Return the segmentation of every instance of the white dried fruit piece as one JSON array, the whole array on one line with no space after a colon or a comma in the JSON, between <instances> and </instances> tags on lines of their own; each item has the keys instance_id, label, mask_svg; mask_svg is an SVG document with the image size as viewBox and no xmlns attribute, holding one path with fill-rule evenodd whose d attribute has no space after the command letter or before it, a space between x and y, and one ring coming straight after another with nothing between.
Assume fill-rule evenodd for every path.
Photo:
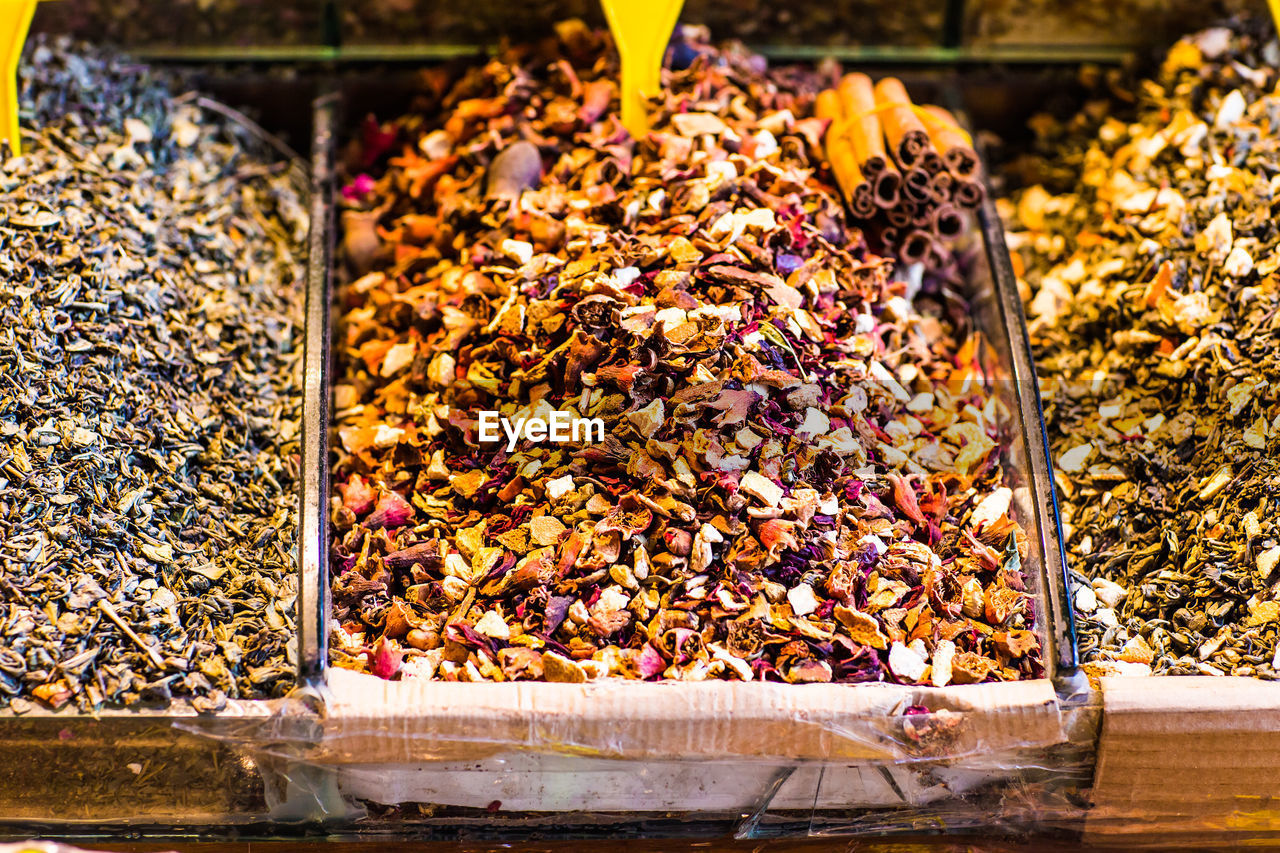
<instances>
[{"instance_id":1,"label":"white dried fruit piece","mask_svg":"<svg viewBox=\"0 0 1280 853\"><path fill-rule=\"evenodd\" d=\"M1069 473L1078 473L1084 470L1085 464L1093 452L1093 445L1085 443L1074 447L1062 454L1058 461L1058 467L1062 470Z\"/></svg>"},{"instance_id":2,"label":"white dried fruit piece","mask_svg":"<svg viewBox=\"0 0 1280 853\"><path fill-rule=\"evenodd\" d=\"M952 665L956 649L955 645L951 640L939 640L932 657L932 664L931 683L936 687L946 687L952 679L953 669Z\"/></svg>"},{"instance_id":3,"label":"white dried fruit piece","mask_svg":"<svg viewBox=\"0 0 1280 853\"><path fill-rule=\"evenodd\" d=\"M795 434L802 438L812 438L825 435L830 431L830 421L826 414L816 408L808 407L805 413L805 419L797 429Z\"/></svg>"},{"instance_id":4,"label":"white dried fruit piece","mask_svg":"<svg viewBox=\"0 0 1280 853\"><path fill-rule=\"evenodd\" d=\"M441 583L441 587L446 597L452 601L460 601L466 594L469 588L469 583L463 579L451 576L446 576Z\"/></svg>"},{"instance_id":5,"label":"white dried fruit piece","mask_svg":"<svg viewBox=\"0 0 1280 853\"><path fill-rule=\"evenodd\" d=\"M908 411L918 414L930 412L934 406L934 394L926 392L918 394L909 401L906 407Z\"/></svg>"},{"instance_id":6,"label":"white dried fruit piece","mask_svg":"<svg viewBox=\"0 0 1280 853\"><path fill-rule=\"evenodd\" d=\"M928 665L924 659L913 650L900 642L894 642L890 648L888 664L892 673L901 680L911 683L917 683L924 675Z\"/></svg>"},{"instance_id":7,"label":"white dried fruit piece","mask_svg":"<svg viewBox=\"0 0 1280 853\"><path fill-rule=\"evenodd\" d=\"M708 523L704 523L694 537L690 557L690 567L695 575L704 572L711 564L714 558L712 544L724 543L724 537L715 527Z\"/></svg>"},{"instance_id":8,"label":"white dried fruit piece","mask_svg":"<svg viewBox=\"0 0 1280 853\"><path fill-rule=\"evenodd\" d=\"M465 580L470 580L473 574L471 565L467 558L460 553L455 552L446 555L443 570L443 575L461 578Z\"/></svg>"},{"instance_id":9,"label":"white dried fruit piece","mask_svg":"<svg viewBox=\"0 0 1280 853\"><path fill-rule=\"evenodd\" d=\"M976 578L969 578L962 586L961 600L962 604L962 613L970 618L977 619L983 618L985 611L985 598L982 583Z\"/></svg>"},{"instance_id":10,"label":"white dried fruit piece","mask_svg":"<svg viewBox=\"0 0 1280 853\"><path fill-rule=\"evenodd\" d=\"M1082 587L1076 589L1075 598L1075 606L1078 611L1085 613L1092 613L1098 608L1098 599L1094 590L1089 587Z\"/></svg>"},{"instance_id":11,"label":"white dried fruit piece","mask_svg":"<svg viewBox=\"0 0 1280 853\"><path fill-rule=\"evenodd\" d=\"M1195 248L1197 252L1208 257L1211 262L1217 264L1225 260L1233 244L1233 231L1231 222L1226 213L1219 213L1195 239Z\"/></svg>"},{"instance_id":12,"label":"white dried fruit piece","mask_svg":"<svg viewBox=\"0 0 1280 853\"><path fill-rule=\"evenodd\" d=\"M970 518L970 524L975 528L994 523L1007 514L1010 507L1013 493L1009 487L1000 487L994 491L980 502L974 510Z\"/></svg>"},{"instance_id":13,"label":"white dried fruit piece","mask_svg":"<svg viewBox=\"0 0 1280 853\"><path fill-rule=\"evenodd\" d=\"M1114 610L1108 607L1098 609L1093 616L1099 623L1107 627L1118 627L1119 623Z\"/></svg>"},{"instance_id":14,"label":"white dried fruit piece","mask_svg":"<svg viewBox=\"0 0 1280 853\"><path fill-rule=\"evenodd\" d=\"M1215 117L1214 124L1215 129L1228 129L1238 122L1243 118L1247 105L1243 93L1238 89L1233 89L1222 101Z\"/></svg>"},{"instance_id":15,"label":"white dried fruit piece","mask_svg":"<svg viewBox=\"0 0 1280 853\"><path fill-rule=\"evenodd\" d=\"M1107 608L1114 608L1127 596L1128 590L1116 583L1104 578L1097 578L1092 581L1092 588L1098 600Z\"/></svg>"},{"instance_id":16,"label":"white dried fruit piece","mask_svg":"<svg viewBox=\"0 0 1280 853\"><path fill-rule=\"evenodd\" d=\"M1227 392L1227 399L1230 416L1237 417L1249 404L1253 400L1255 392L1255 386L1248 383L1238 383Z\"/></svg>"},{"instance_id":17,"label":"white dried fruit piece","mask_svg":"<svg viewBox=\"0 0 1280 853\"><path fill-rule=\"evenodd\" d=\"M671 116L671 122L681 136L694 137L706 134L717 135L724 133L728 128L722 119L713 114L705 112L686 112Z\"/></svg>"},{"instance_id":18,"label":"white dried fruit piece","mask_svg":"<svg viewBox=\"0 0 1280 853\"><path fill-rule=\"evenodd\" d=\"M439 389L447 388L454 381L456 374L456 361L450 353L438 353L428 365L427 378L432 387Z\"/></svg>"},{"instance_id":19,"label":"white dried fruit piece","mask_svg":"<svg viewBox=\"0 0 1280 853\"><path fill-rule=\"evenodd\" d=\"M153 133L149 125L142 121L136 118L126 118L124 121L124 129L131 143L150 143L153 139Z\"/></svg>"},{"instance_id":20,"label":"white dried fruit piece","mask_svg":"<svg viewBox=\"0 0 1280 853\"><path fill-rule=\"evenodd\" d=\"M1168 307L1170 318L1184 334L1193 335L1205 327L1217 321L1218 315L1210 306L1208 295L1199 291L1178 296Z\"/></svg>"},{"instance_id":21,"label":"white dried fruit piece","mask_svg":"<svg viewBox=\"0 0 1280 853\"><path fill-rule=\"evenodd\" d=\"M474 630L478 633L492 638L505 640L510 638L510 630L505 620L495 610L489 610L475 623Z\"/></svg>"},{"instance_id":22,"label":"white dried fruit piece","mask_svg":"<svg viewBox=\"0 0 1280 853\"><path fill-rule=\"evenodd\" d=\"M776 508L783 497L783 489L771 479L764 476L753 470L744 474L739 484L740 490L756 498L770 508Z\"/></svg>"},{"instance_id":23,"label":"white dried fruit piece","mask_svg":"<svg viewBox=\"0 0 1280 853\"><path fill-rule=\"evenodd\" d=\"M523 266L531 260L533 253L533 247L529 242L507 238L503 240L500 246L502 253Z\"/></svg>"},{"instance_id":24,"label":"white dried fruit piece","mask_svg":"<svg viewBox=\"0 0 1280 853\"><path fill-rule=\"evenodd\" d=\"M1242 526L1248 537L1253 538L1260 536L1262 532L1258 516L1256 511L1251 510L1244 515L1241 520Z\"/></svg>"},{"instance_id":25,"label":"white dried fruit piece","mask_svg":"<svg viewBox=\"0 0 1280 853\"><path fill-rule=\"evenodd\" d=\"M412 342L404 342L395 344L388 349L383 358L379 372L382 377L392 377L412 363L416 354L416 345Z\"/></svg>"},{"instance_id":26,"label":"white dried fruit piece","mask_svg":"<svg viewBox=\"0 0 1280 853\"><path fill-rule=\"evenodd\" d=\"M1243 435L1243 440L1246 446L1261 450L1266 448L1267 436L1269 431L1267 422L1265 418L1259 416L1251 426L1247 427Z\"/></svg>"},{"instance_id":27,"label":"white dried fruit piece","mask_svg":"<svg viewBox=\"0 0 1280 853\"><path fill-rule=\"evenodd\" d=\"M1211 499L1224 489L1233 479L1231 464L1223 464L1212 475L1205 480L1198 495L1201 500L1207 500Z\"/></svg>"},{"instance_id":28,"label":"white dried fruit piece","mask_svg":"<svg viewBox=\"0 0 1280 853\"><path fill-rule=\"evenodd\" d=\"M787 592L787 599L795 615L804 616L815 611L819 607L820 602L809 584L799 584Z\"/></svg>"},{"instance_id":29,"label":"white dried fruit piece","mask_svg":"<svg viewBox=\"0 0 1280 853\"><path fill-rule=\"evenodd\" d=\"M1248 275L1252 271L1254 264L1253 259L1247 250L1240 246L1234 246L1223 263L1222 270L1225 275L1235 278L1241 278Z\"/></svg>"},{"instance_id":30,"label":"white dried fruit piece","mask_svg":"<svg viewBox=\"0 0 1280 853\"><path fill-rule=\"evenodd\" d=\"M1091 661L1082 665L1082 669L1085 673L1092 687L1096 690L1101 689L1100 679L1104 677L1129 676L1139 677L1150 676L1152 672L1150 665L1121 661Z\"/></svg>"},{"instance_id":31,"label":"white dried fruit piece","mask_svg":"<svg viewBox=\"0 0 1280 853\"><path fill-rule=\"evenodd\" d=\"M1150 664L1154 659L1155 652L1141 636L1135 636L1126 642L1120 652L1119 659L1129 663Z\"/></svg>"},{"instance_id":32,"label":"white dried fruit piece","mask_svg":"<svg viewBox=\"0 0 1280 853\"><path fill-rule=\"evenodd\" d=\"M386 424L379 424L375 431L372 443L375 448L382 449L392 447L399 443L404 434L405 430L401 428L392 427Z\"/></svg>"},{"instance_id":33,"label":"white dried fruit piece","mask_svg":"<svg viewBox=\"0 0 1280 853\"><path fill-rule=\"evenodd\" d=\"M645 407L627 415L627 419L636 429L642 438L653 437L665 422L665 411L664 404L661 398L657 398Z\"/></svg>"},{"instance_id":34,"label":"white dried fruit piece","mask_svg":"<svg viewBox=\"0 0 1280 853\"><path fill-rule=\"evenodd\" d=\"M572 475L564 475L562 477L546 481L546 489L547 497L552 501L557 500L574 491L575 489Z\"/></svg>"}]
</instances>

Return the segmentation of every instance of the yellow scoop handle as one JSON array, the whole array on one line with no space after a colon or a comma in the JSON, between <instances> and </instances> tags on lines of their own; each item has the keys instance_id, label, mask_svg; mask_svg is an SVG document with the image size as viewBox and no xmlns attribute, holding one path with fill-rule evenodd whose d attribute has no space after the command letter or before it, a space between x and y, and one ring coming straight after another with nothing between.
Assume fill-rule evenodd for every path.
<instances>
[{"instance_id":1,"label":"yellow scoop handle","mask_svg":"<svg viewBox=\"0 0 1280 853\"><path fill-rule=\"evenodd\" d=\"M0 73L3 77L0 81L0 142L7 139L14 156L20 154L20 141L18 115L17 69L20 56L35 9L37 0L0 0Z\"/></svg>"},{"instance_id":2,"label":"yellow scoop handle","mask_svg":"<svg viewBox=\"0 0 1280 853\"><path fill-rule=\"evenodd\" d=\"M645 99L660 92L660 75L663 57L680 12L684 0L601 0L621 61L620 101L623 124L635 138L644 135L649 128Z\"/></svg>"}]
</instances>

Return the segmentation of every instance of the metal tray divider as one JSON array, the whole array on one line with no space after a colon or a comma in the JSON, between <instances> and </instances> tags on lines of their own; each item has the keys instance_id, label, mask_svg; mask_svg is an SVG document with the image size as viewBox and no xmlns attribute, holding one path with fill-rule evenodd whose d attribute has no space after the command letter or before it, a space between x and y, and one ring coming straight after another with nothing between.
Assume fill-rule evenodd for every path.
<instances>
[{"instance_id":1,"label":"metal tray divider","mask_svg":"<svg viewBox=\"0 0 1280 853\"><path fill-rule=\"evenodd\" d=\"M323 688L328 662L328 622L330 609L328 512L330 484L329 469L330 390L330 328L331 270L334 247L335 224L333 198L333 140L337 95L329 92L314 101L311 177L311 217L308 244L309 253L306 286L303 427L299 558L298 641L299 682L303 685Z\"/></svg>"}]
</instances>

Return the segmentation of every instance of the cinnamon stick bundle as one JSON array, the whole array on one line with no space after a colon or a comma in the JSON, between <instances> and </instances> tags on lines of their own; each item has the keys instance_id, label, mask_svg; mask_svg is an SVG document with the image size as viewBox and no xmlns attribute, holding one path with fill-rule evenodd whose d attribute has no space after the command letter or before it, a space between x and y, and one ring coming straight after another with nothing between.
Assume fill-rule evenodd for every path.
<instances>
[{"instance_id":1,"label":"cinnamon stick bundle","mask_svg":"<svg viewBox=\"0 0 1280 853\"><path fill-rule=\"evenodd\" d=\"M877 82L874 87L875 107L881 118L889 148L904 169L915 166L923 160L932 146L928 132L913 108L912 103L901 81L892 77L886 77Z\"/></svg>"},{"instance_id":2,"label":"cinnamon stick bundle","mask_svg":"<svg viewBox=\"0 0 1280 853\"><path fill-rule=\"evenodd\" d=\"M897 203L902 178L885 148L883 128L878 113L872 83L866 74L852 73L844 76L838 84L837 91L846 120L845 131L864 174L872 181L873 197L876 205L888 209Z\"/></svg>"},{"instance_id":3,"label":"cinnamon stick bundle","mask_svg":"<svg viewBox=\"0 0 1280 853\"><path fill-rule=\"evenodd\" d=\"M823 147L854 218L862 220L870 238L906 264L921 263L939 269L954 262L948 249L949 241L964 230L966 219L961 210L979 207L985 197L979 162L968 137L947 111L933 106L915 107L899 79L887 78L874 85L866 74L852 73L841 78L835 89L821 92L815 104L816 116L830 120Z\"/></svg>"}]
</instances>

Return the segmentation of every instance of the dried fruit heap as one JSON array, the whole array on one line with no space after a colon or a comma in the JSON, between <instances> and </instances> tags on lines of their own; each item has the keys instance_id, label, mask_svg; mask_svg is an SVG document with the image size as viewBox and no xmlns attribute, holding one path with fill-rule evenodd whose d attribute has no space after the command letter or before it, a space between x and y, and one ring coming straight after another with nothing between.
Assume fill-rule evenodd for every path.
<instances>
[{"instance_id":1,"label":"dried fruit heap","mask_svg":"<svg viewBox=\"0 0 1280 853\"><path fill-rule=\"evenodd\" d=\"M1092 674L1189 674L1277 676L1276 624L1280 608L1277 434L1280 421L1275 334L1280 324L1280 237L1273 219L1280 167L1275 124L1280 115L1275 69L1280 53L1269 25L1208 30L1174 45L1156 78L1134 88L1135 116L1122 123L1102 101L1065 126L1044 117L1036 122L1047 157L1022 161L1032 178L1048 179L1057 196L1038 183L1016 194L1006 208L1011 240L1025 267L1030 328L1042 378L1071 564L1080 581L1075 597L1084 657Z\"/></svg>"},{"instance_id":2,"label":"dried fruit heap","mask_svg":"<svg viewBox=\"0 0 1280 853\"><path fill-rule=\"evenodd\" d=\"M638 678L933 683L1015 679L1040 675L1032 605L1021 568L1026 542L1007 514L1012 493L1002 485L999 406L984 393L976 338L969 337L965 303L938 283L918 295L846 225L833 179L818 154L827 122L811 117L814 95L830 79L796 69L766 71L761 58L693 41L675 49L693 64L668 74L649 138L633 141L613 116L615 67L602 37L569 23L556 42L513 50L455 80L429 72L423 109L384 126L370 123L348 158L357 174L344 189L344 260L350 270L339 321L333 569L336 664L377 673L466 680ZM562 411L604 420L604 442L494 444L478 440L483 410L512 418Z\"/></svg>"}]
</instances>

